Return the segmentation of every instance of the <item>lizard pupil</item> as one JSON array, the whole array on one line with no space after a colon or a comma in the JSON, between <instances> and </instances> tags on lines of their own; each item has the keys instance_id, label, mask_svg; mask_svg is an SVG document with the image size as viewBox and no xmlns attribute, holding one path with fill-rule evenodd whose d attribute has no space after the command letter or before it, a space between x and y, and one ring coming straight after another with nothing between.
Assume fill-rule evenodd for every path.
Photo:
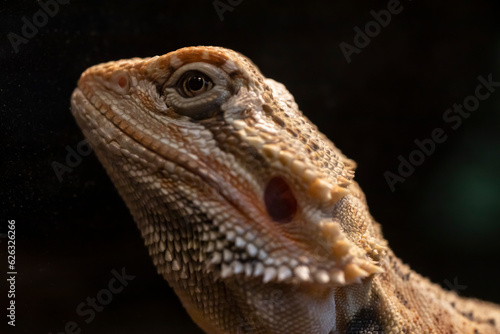
<instances>
[{"instance_id":1,"label":"lizard pupil","mask_svg":"<svg viewBox=\"0 0 500 334\"><path fill-rule=\"evenodd\" d=\"M279 177L273 177L268 183L265 189L264 196L264 200L268 214L275 221L279 223L289 223L293 218L297 210L297 201L291 189L283 178Z\"/></svg>"},{"instance_id":2,"label":"lizard pupil","mask_svg":"<svg viewBox=\"0 0 500 334\"><path fill-rule=\"evenodd\" d=\"M201 89L202 89L205 84L205 83L204 79L200 76L194 76L190 78L188 82L188 86L191 91L197 91Z\"/></svg>"},{"instance_id":3,"label":"lizard pupil","mask_svg":"<svg viewBox=\"0 0 500 334\"><path fill-rule=\"evenodd\" d=\"M188 98L191 97L195 97L200 95L211 89L214 85L210 78L204 74L198 71L189 71L184 74L178 84L178 90L181 95Z\"/></svg>"}]
</instances>

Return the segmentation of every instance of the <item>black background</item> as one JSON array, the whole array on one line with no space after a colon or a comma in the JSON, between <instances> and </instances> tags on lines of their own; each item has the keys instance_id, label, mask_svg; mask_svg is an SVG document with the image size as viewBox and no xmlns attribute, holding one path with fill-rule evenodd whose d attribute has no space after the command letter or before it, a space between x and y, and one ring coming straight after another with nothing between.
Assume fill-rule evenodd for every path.
<instances>
[{"instance_id":1,"label":"black background","mask_svg":"<svg viewBox=\"0 0 500 334\"><path fill-rule=\"evenodd\" d=\"M7 37L9 33L21 34L23 16L33 23L33 16L41 7L34 1L2 1L0 12L1 42L0 68L1 142L1 233L6 233L7 219L16 220L16 330L7 326L6 239L0 239L1 315L0 332L33 333L60 333L68 321L76 321L83 333L199 333L168 286L156 273L133 220L94 155L83 157L82 162L59 181L51 165L55 161L65 164L67 146L75 148L83 138L69 111L69 99L80 73L91 65L110 60L158 55L189 45L218 45L234 49L249 57L265 75L285 84L303 111L344 153L358 162L357 179L367 195L372 214L380 222L394 252L419 272L445 287L457 289L460 294L500 302L500 199L500 92L496 92L454 131L442 118L445 111L474 93L480 75L500 81L500 26L498 1L400 1L404 9L347 64L339 46L341 42L353 44L355 26L363 27L373 19L369 11L386 9L388 1L242 1L220 19L212 1L84 1L60 5L58 12L15 52ZM387 171L397 172L399 154L406 157L416 148L413 140L428 138L434 128L443 128L448 139L391 193L383 174ZM76 306L107 286L113 270L123 268L136 278L88 324L75 312Z\"/></svg>"}]
</instances>

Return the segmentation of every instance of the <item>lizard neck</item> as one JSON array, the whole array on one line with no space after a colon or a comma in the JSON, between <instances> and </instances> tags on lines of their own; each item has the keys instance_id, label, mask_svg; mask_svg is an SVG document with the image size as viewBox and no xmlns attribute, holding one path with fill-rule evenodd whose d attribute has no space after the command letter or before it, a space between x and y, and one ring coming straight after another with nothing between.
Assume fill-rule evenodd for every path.
<instances>
[{"instance_id":1,"label":"lizard neck","mask_svg":"<svg viewBox=\"0 0 500 334\"><path fill-rule=\"evenodd\" d=\"M358 313L347 315L347 319L351 319L347 326L349 329L370 328L374 330L376 326L385 331L395 327L405 329L410 333L465 333L469 334L484 333L500 334L500 309L497 305L472 299L459 297L456 293L445 290L413 271L389 250L386 257L382 263L385 272L376 276L370 281L365 282L369 287L366 293L366 302L363 307L356 309Z\"/></svg>"}]
</instances>

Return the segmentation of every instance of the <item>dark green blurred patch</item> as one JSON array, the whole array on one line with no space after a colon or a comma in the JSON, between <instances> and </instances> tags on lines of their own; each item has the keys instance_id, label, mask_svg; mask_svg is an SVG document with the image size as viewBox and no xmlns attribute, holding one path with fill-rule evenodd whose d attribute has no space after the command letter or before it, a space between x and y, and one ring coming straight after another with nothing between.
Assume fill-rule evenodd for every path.
<instances>
[{"instance_id":1,"label":"dark green blurred patch","mask_svg":"<svg viewBox=\"0 0 500 334\"><path fill-rule=\"evenodd\" d=\"M422 220L427 219L426 225L437 230L437 237L452 233L459 238L449 238L449 242L473 244L495 242L500 235L500 223L498 219L500 211L500 143L479 134L472 132L461 137L451 151L447 152L448 156L442 159L442 162L434 172L428 186L424 189L422 213Z\"/></svg>"}]
</instances>

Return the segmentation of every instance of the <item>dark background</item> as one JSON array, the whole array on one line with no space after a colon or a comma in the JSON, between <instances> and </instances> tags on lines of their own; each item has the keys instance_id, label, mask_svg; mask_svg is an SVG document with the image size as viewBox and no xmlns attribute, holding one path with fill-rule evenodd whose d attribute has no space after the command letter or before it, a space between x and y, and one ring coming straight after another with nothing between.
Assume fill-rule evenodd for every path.
<instances>
[{"instance_id":1,"label":"dark background","mask_svg":"<svg viewBox=\"0 0 500 334\"><path fill-rule=\"evenodd\" d=\"M480 75L500 81L500 26L498 1L400 1L404 9L347 64L339 46L341 42L353 44L355 26L362 28L373 19L369 11L386 9L388 1L245 1L224 13L221 21L211 1L86 1L61 4L58 11L16 54L6 34L21 34L24 16L31 22L40 5L34 1L2 1L0 12L1 198L1 233L6 233L7 219L16 219L16 272L16 330L6 325L6 241L0 238L0 284L1 333L60 333L68 321L76 321L83 333L199 333L168 286L155 272L134 222L94 155L83 157L81 163L59 181L51 165L55 161L66 165L67 146L74 149L83 138L69 111L69 99L80 73L91 65L110 60L158 55L189 45L217 45L235 49L252 59L265 75L285 84L303 111L344 153L358 162L357 179L367 195L372 214L380 222L394 252L417 271L445 287L464 295L500 302L500 174L500 91L493 94L455 131L443 119L444 111L473 94ZM429 138L433 128L443 129L448 138L392 193L384 177L384 171L397 172L399 154L406 157L416 148L413 140ZM123 269L135 278L88 324L75 312L77 305L106 288L114 270Z\"/></svg>"}]
</instances>

